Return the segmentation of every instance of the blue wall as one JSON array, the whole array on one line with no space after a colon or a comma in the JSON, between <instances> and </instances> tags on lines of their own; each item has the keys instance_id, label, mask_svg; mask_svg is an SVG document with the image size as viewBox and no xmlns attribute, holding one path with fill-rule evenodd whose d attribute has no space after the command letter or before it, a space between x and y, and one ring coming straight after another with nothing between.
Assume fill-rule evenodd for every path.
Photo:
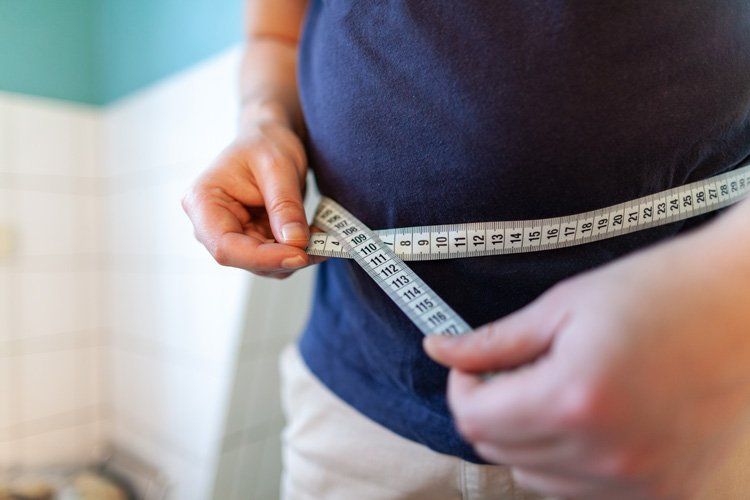
<instances>
[{"instance_id":1,"label":"blue wall","mask_svg":"<svg viewBox=\"0 0 750 500\"><path fill-rule=\"evenodd\" d=\"M0 90L30 94L91 104L107 104L201 60L241 40L242 36L242 0L0 0Z\"/></svg>"},{"instance_id":2,"label":"blue wall","mask_svg":"<svg viewBox=\"0 0 750 500\"><path fill-rule=\"evenodd\" d=\"M95 0L0 0L0 90L30 94L89 103L98 102L97 75L98 71L94 57L95 37L94 32Z\"/></svg>"},{"instance_id":3,"label":"blue wall","mask_svg":"<svg viewBox=\"0 0 750 500\"><path fill-rule=\"evenodd\" d=\"M100 102L109 102L206 58L242 39L242 0L100 0L96 58L101 62Z\"/></svg>"}]
</instances>

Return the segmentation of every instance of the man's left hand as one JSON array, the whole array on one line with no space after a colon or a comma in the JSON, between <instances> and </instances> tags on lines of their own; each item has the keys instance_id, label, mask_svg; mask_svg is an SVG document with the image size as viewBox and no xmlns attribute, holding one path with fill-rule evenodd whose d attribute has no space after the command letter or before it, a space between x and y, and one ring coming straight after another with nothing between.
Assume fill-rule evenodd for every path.
<instances>
[{"instance_id":1,"label":"man's left hand","mask_svg":"<svg viewBox=\"0 0 750 500\"><path fill-rule=\"evenodd\" d=\"M692 236L633 256L559 284L526 308L464 337L428 337L424 348L437 361L452 368L447 396L460 432L488 462L511 465L515 479L521 486L548 495L603 498L682 497L693 491L749 420L750 394L750 266L729 259L709 236ZM496 372L488 381L479 374Z\"/></svg>"}]
</instances>

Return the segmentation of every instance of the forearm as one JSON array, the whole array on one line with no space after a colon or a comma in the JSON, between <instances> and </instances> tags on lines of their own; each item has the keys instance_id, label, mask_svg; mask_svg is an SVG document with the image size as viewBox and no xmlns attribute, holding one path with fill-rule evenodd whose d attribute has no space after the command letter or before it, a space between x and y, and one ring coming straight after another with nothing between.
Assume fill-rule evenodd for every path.
<instances>
[{"instance_id":1,"label":"forearm","mask_svg":"<svg viewBox=\"0 0 750 500\"><path fill-rule=\"evenodd\" d=\"M301 134L303 121L297 88L296 73L297 49L306 4L306 0L248 0L247 5L246 44L241 68L240 81L241 108L240 113L240 132L249 123L264 119L269 119L284 122Z\"/></svg>"}]
</instances>

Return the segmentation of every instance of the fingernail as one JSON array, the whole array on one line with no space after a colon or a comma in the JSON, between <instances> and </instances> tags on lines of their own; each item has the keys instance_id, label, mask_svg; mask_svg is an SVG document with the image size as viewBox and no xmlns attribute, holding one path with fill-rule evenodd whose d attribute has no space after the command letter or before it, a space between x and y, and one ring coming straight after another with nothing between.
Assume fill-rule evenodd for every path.
<instances>
[{"instance_id":1,"label":"fingernail","mask_svg":"<svg viewBox=\"0 0 750 500\"><path fill-rule=\"evenodd\" d=\"M305 266L306 263L304 258L301 256L296 256L285 259L281 262L281 266L285 269L298 269Z\"/></svg>"},{"instance_id":2,"label":"fingernail","mask_svg":"<svg viewBox=\"0 0 750 500\"><path fill-rule=\"evenodd\" d=\"M284 242L307 242L309 237L308 228L300 222L296 222L286 224L281 228L281 232Z\"/></svg>"}]
</instances>

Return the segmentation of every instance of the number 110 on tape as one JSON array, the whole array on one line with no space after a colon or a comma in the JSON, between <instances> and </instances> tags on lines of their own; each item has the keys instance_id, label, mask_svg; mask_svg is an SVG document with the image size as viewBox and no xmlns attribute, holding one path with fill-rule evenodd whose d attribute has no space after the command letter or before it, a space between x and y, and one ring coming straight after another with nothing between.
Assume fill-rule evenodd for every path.
<instances>
[{"instance_id":1,"label":"number 110 on tape","mask_svg":"<svg viewBox=\"0 0 750 500\"><path fill-rule=\"evenodd\" d=\"M458 335L470 331L469 325L451 308L398 257L394 251L371 230L354 216L332 200L324 198L319 206L314 222L316 226L336 236L343 247L358 264L425 335L436 334L447 334Z\"/></svg>"}]
</instances>

